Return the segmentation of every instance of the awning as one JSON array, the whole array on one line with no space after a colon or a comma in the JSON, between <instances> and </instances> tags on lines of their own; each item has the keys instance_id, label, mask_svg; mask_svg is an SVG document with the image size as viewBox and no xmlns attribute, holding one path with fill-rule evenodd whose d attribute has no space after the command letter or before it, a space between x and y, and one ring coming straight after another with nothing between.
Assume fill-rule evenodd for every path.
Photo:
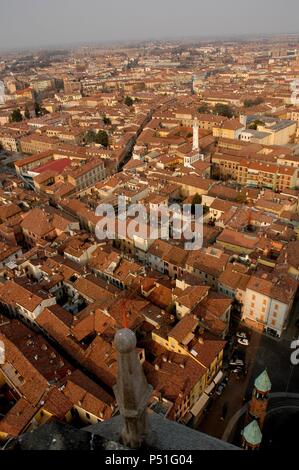
<instances>
[{"instance_id":1,"label":"awning","mask_svg":"<svg viewBox=\"0 0 299 470\"><path fill-rule=\"evenodd\" d=\"M205 393L208 395L212 392L215 386L215 383L212 381L210 385L205 389Z\"/></svg>"},{"instance_id":2,"label":"awning","mask_svg":"<svg viewBox=\"0 0 299 470\"><path fill-rule=\"evenodd\" d=\"M203 393L202 395L192 408L190 412L194 415L192 416L198 416L199 414L205 407L210 398L206 393Z\"/></svg>"},{"instance_id":3,"label":"awning","mask_svg":"<svg viewBox=\"0 0 299 470\"><path fill-rule=\"evenodd\" d=\"M224 375L222 371L219 371L215 378L213 380L216 385L221 381Z\"/></svg>"}]
</instances>

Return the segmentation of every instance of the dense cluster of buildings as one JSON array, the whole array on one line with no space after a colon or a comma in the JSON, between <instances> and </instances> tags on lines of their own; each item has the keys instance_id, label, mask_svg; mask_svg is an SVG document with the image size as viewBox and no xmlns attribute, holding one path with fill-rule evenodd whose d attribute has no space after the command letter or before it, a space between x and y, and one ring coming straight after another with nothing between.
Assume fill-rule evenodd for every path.
<instances>
[{"instance_id":1,"label":"dense cluster of buildings","mask_svg":"<svg viewBox=\"0 0 299 470\"><path fill-rule=\"evenodd\" d=\"M5 101L0 107L1 170L0 175L0 414L0 440L16 436L54 418L75 423L94 424L118 413L113 391L117 373L114 334L124 325L136 332L138 353L148 381L153 387L149 407L166 417L184 423L196 423L209 401L211 393L222 378L223 357L232 314L253 328L280 338L289 324L299 279L299 175L299 100L292 84L299 76L297 49L284 40L275 47L269 43L200 44L196 47L167 44L159 48L148 45L141 48L115 49L82 49L65 54L63 58L49 55L48 63L38 68L35 55L23 62L21 55L0 57L0 77L5 85ZM98 204L110 204L116 208L119 196L124 197L127 205L141 202L148 212L144 224L150 226L150 211L176 203L181 205L200 203L203 207L203 248L193 251L186 250L184 237L166 240L151 238L150 234L122 237L117 230L114 240L97 240L96 229L101 217L95 214Z\"/></svg>"}]
</instances>

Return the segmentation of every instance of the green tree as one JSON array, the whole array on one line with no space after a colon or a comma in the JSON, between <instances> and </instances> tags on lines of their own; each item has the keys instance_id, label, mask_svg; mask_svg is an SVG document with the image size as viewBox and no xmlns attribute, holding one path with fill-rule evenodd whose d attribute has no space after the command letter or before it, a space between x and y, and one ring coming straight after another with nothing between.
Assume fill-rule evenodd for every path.
<instances>
[{"instance_id":1,"label":"green tree","mask_svg":"<svg viewBox=\"0 0 299 470\"><path fill-rule=\"evenodd\" d=\"M14 110L13 111L11 114L10 119L11 122L19 122L23 120L23 118L20 110L19 108Z\"/></svg>"},{"instance_id":2,"label":"green tree","mask_svg":"<svg viewBox=\"0 0 299 470\"><path fill-rule=\"evenodd\" d=\"M30 113L29 109L26 105L25 109L25 113L24 114L26 119L30 119L31 116Z\"/></svg>"},{"instance_id":3,"label":"green tree","mask_svg":"<svg viewBox=\"0 0 299 470\"><path fill-rule=\"evenodd\" d=\"M207 215L205 214L209 213L209 207L205 204L204 203L203 210L203 215Z\"/></svg>"},{"instance_id":4,"label":"green tree","mask_svg":"<svg viewBox=\"0 0 299 470\"><path fill-rule=\"evenodd\" d=\"M103 123L106 125L111 125L111 119L109 117L105 116L103 116Z\"/></svg>"},{"instance_id":5,"label":"green tree","mask_svg":"<svg viewBox=\"0 0 299 470\"><path fill-rule=\"evenodd\" d=\"M244 106L248 108L254 106L258 105L264 102L263 98L262 97L258 97L255 99L248 99L244 100Z\"/></svg>"},{"instance_id":6,"label":"green tree","mask_svg":"<svg viewBox=\"0 0 299 470\"><path fill-rule=\"evenodd\" d=\"M263 125L266 124L262 121L260 120L256 120L251 123L250 124L248 127L250 129L257 130L257 128L259 125Z\"/></svg>"},{"instance_id":7,"label":"green tree","mask_svg":"<svg viewBox=\"0 0 299 470\"><path fill-rule=\"evenodd\" d=\"M108 147L109 141L108 135L106 131L102 130L101 130L97 133L96 138L96 143L100 144L106 148Z\"/></svg>"},{"instance_id":8,"label":"green tree","mask_svg":"<svg viewBox=\"0 0 299 470\"><path fill-rule=\"evenodd\" d=\"M202 203L202 196L197 193L193 196L191 210L192 215L193 214L195 214L195 206L197 205L201 205Z\"/></svg>"},{"instance_id":9,"label":"green tree","mask_svg":"<svg viewBox=\"0 0 299 470\"><path fill-rule=\"evenodd\" d=\"M193 196L192 203L192 205L199 204L203 203L202 202L202 196L197 193Z\"/></svg>"},{"instance_id":10,"label":"green tree","mask_svg":"<svg viewBox=\"0 0 299 470\"><path fill-rule=\"evenodd\" d=\"M109 141L108 135L106 131L102 130L96 132L92 130L89 130L85 135L85 141L87 144L96 143L101 145L105 147L108 147Z\"/></svg>"},{"instance_id":11,"label":"green tree","mask_svg":"<svg viewBox=\"0 0 299 470\"><path fill-rule=\"evenodd\" d=\"M172 303L168 305L166 309L167 313L174 315L176 314L176 306L174 302L172 302Z\"/></svg>"},{"instance_id":12,"label":"green tree","mask_svg":"<svg viewBox=\"0 0 299 470\"><path fill-rule=\"evenodd\" d=\"M217 165L217 167L212 167L212 179L218 180L222 179L220 177L220 169Z\"/></svg>"},{"instance_id":13,"label":"green tree","mask_svg":"<svg viewBox=\"0 0 299 470\"><path fill-rule=\"evenodd\" d=\"M203 103L199 106L198 111L198 113L203 114L209 113L209 108L207 103Z\"/></svg>"},{"instance_id":14,"label":"green tree","mask_svg":"<svg viewBox=\"0 0 299 470\"><path fill-rule=\"evenodd\" d=\"M85 142L89 144L95 142L96 140L96 132L92 130L89 130L85 135Z\"/></svg>"},{"instance_id":15,"label":"green tree","mask_svg":"<svg viewBox=\"0 0 299 470\"><path fill-rule=\"evenodd\" d=\"M46 114L49 114L49 111L45 108L41 106L38 102L35 102L34 106L35 110L35 114L37 118L38 117L42 116Z\"/></svg>"},{"instance_id":16,"label":"green tree","mask_svg":"<svg viewBox=\"0 0 299 470\"><path fill-rule=\"evenodd\" d=\"M244 107L248 108L253 106L253 100L249 99L245 99L247 100L244 100Z\"/></svg>"},{"instance_id":17,"label":"green tree","mask_svg":"<svg viewBox=\"0 0 299 470\"><path fill-rule=\"evenodd\" d=\"M34 105L35 113L36 117L39 117L42 113L41 107L39 103L37 102L36 101Z\"/></svg>"},{"instance_id":18,"label":"green tree","mask_svg":"<svg viewBox=\"0 0 299 470\"><path fill-rule=\"evenodd\" d=\"M130 107L134 104L134 100L129 96L126 96L124 101L125 105L128 105L126 106Z\"/></svg>"},{"instance_id":19,"label":"green tree","mask_svg":"<svg viewBox=\"0 0 299 470\"><path fill-rule=\"evenodd\" d=\"M233 109L229 106L225 104L219 103L217 103L214 108L214 114L219 115L221 115L228 118L232 118L234 114Z\"/></svg>"}]
</instances>

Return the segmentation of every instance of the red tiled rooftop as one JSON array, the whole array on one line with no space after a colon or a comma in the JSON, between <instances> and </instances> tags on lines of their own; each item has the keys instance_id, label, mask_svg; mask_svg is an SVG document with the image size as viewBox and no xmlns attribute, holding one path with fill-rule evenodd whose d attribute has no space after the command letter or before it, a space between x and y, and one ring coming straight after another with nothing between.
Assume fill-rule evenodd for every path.
<instances>
[{"instance_id":1,"label":"red tiled rooftop","mask_svg":"<svg viewBox=\"0 0 299 470\"><path fill-rule=\"evenodd\" d=\"M71 160L67 158L63 158L63 159L54 160L47 163L43 165L37 167L32 170L32 171L40 173L43 173L47 171L53 171L62 172L66 167L71 166Z\"/></svg>"}]
</instances>

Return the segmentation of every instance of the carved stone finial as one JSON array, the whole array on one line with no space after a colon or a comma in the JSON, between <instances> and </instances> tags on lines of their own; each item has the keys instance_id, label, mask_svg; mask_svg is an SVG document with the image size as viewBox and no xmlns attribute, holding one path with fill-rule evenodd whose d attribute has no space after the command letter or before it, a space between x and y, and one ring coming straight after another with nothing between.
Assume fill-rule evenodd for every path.
<instances>
[{"instance_id":1,"label":"carved stone finial","mask_svg":"<svg viewBox=\"0 0 299 470\"><path fill-rule=\"evenodd\" d=\"M128 353L134 350L136 346L136 337L132 330L128 329L122 329L117 332L115 336L114 341L116 348L119 353Z\"/></svg>"},{"instance_id":2,"label":"carved stone finial","mask_svg":"<svg viewBox=\"0 0 299 470\"><path fill-rule=\"evenodd\" d=\"M114 341L115 346L118 352L118 373L117 382L113 389L115 394L119 409L124 421L124 426L121 435L122 440L125 445L134 448L140 447L145 440L148 431L147 412L147 404L153 388L147 383L136 349L136 337L133 331L126 329L121 329L116 333Z\"/></svg>"}]
</instances>

